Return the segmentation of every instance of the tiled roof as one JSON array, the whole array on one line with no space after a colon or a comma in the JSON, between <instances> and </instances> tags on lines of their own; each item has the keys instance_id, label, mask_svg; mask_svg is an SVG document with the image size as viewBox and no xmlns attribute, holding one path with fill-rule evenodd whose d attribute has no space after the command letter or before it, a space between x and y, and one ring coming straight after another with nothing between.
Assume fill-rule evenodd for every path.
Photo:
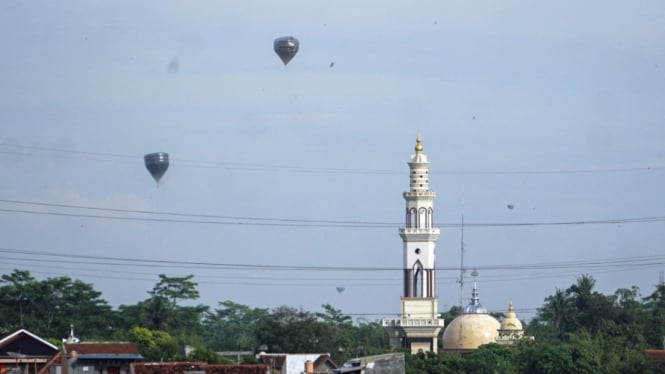
<instances>
[{"instance_id":1,"label":"tiled roof","mask_svg":"<svg viewBox=\"0 0 665 374\"><path fill-rule=\"evenodd\" d=\"M647 349L649 350L646 350L647 355L655 361L659 363L665 363L665 350Z\"/></svg>"},{"instance_id":2,"label":"tiled roof","mask_svg":"<svg viewBox=\"0 0 665 374\"><path fill-rule=\"evenodd\" d=\"M66 352L70 352L75 351L79 354L138 354L139 352L137 343L127 342L87 342L85 343L65 343L65 348Z\"/></svg>"},{"instance_id":3,"label":"tiled roof","mask_svg":"<svg viewBox=\"0 0 665 374\"><path fill-rule=\"evenodd\" d=\"M209 365L205 363L191 362L170 362L166 363L131 363L131 371L136 374L179 374L188 371L201 371L207 374L265 374L267 370L267 365Z\"/></svg>"}]
</instances>

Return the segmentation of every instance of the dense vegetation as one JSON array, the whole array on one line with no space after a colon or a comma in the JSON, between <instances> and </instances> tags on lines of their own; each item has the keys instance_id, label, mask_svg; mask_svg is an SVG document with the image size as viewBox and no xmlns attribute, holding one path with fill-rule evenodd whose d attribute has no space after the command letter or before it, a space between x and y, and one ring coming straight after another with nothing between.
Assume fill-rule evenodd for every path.
<instances>
[{"instance_id":1,"label":"dense vegetation","mask_svg":"<svg viewBox=\"0 0 665 374\"><path fill-rule=\"evenodd\" d=\"M138 342L142 353L149 360L167 360L188 359L218 363L221 359L213 352L243 350L257 352L259 348L274 352L329 352L338 363L351 357L389 352L388 338L379 321L365 321L354 323L351 318L330 305L323 305L324 313L313 313L286 306L271 309L254 308L229 301L221 302L213 309L206 305L184 306L198 299L199 295L193 276L173 277L162 275L146 299L134 305L124 305L113 309L91 285L65 276L38 281L27 271L15 270L0 279L0 332L22 327L38 335L57 342L69 335L70 324L75 324L77 337L85 341L98 340L129 340ZM638 288L620 289L610 296L594 291L596 281L586 274L570 287L546 298L536 317L527 325L526 334L535 336L536 341L524 341L513 348L490 344L464 356L449 354L407 355L407 373L537 373L582 372L665 373L665 368L656 366L645 354L647 348L662 348L665 337L665 285L659 285L648 297L640 297ZM178 347L186 344L197 348L190 357L178 357ZM443 314L447 322L459 314L461 308L455 307Z\"/></svg>"}]
</instances>

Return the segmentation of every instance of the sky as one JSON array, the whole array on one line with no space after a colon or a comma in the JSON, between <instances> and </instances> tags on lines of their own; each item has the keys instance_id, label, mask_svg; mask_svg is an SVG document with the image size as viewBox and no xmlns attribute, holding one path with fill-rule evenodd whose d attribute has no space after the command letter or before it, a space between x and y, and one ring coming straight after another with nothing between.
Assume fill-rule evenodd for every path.
<instances>
[{"instance_id":1,"label":"sky","mask_svg":"<svg viewBox=\"0 0 665 374\"><path fill-rule=\"evenodd\" d=\"M68 276L92 284L113 307L145 300L161 274L194 277L201 295L197 302L214 308L225 299L262 309L286 305L317 313L327 303L359 319L374 320L399 314L402 288L402 241L397 231L405 222L402 192L409 190L408 164L418 133L431 164L430 189L436 192L435 224L442 228L437 245L437 290L440 312L470 300L474 268L481 302L490 311L505 312L511 300L520 318L531 319L546 297L575 283L581 273L594 276L597 290L610 295L620 288L639 287L642 297L652 293L665 268L665 5L662 1L346 1L132 1L0 1L0 274L27 269L37 278ZM168 151L172 163L158 185L145 169L143 155ZM273 39L289 35L300 39L299 54L285 67L273 50Z\"/></svg>"}]
</instances>

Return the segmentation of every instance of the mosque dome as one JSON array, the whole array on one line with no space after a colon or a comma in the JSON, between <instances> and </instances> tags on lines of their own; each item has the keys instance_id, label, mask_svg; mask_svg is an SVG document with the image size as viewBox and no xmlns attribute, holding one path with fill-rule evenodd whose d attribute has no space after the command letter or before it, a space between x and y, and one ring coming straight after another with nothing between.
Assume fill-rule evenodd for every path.
<instances>
[{"instance_id":1,"label":"mosque dome","mask_svg":"<svg viewBox=\"0 0 665 374\"><path fill-rule=\"evenodd\" d=\"M512 302L510 302L508 312L503 320L502 320L500 329L503 331L522 331L523 327L521 322L518 318L514 310Z\"/></svg>"},{"instance_id":2,"label":"mosque dome","mask_svg":"<svg viewBox=\"0 0 665 374\"><path fill-rule=\"evenodd\" d=\"M501 325L498 320L488 314L487 310L480 304L476 285L474 285L471 302L464 310L462 314L449 323L444 332L443 337L443 349L458 350L465 350L476 349L481 345L495 342Z\"/></svg>"}]
</instances>

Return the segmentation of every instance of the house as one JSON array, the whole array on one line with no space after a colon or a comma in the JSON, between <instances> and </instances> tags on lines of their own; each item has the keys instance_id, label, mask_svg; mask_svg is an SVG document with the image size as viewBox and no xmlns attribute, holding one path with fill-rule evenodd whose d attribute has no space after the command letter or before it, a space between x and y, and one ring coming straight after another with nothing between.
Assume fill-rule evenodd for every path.
<instances>
[{"instance_id":1,"label":"house","mask_svg":"<svg viewBox=\"0 0 665 374\"><path fill-rule=\"evenodd\" d=\"M281 354L260 352L256 358L263 364L268 365L270 372L277 372L281 374L323 373L333 373L338 366L331 358L329 354L313 353L291 354Z\"/></svg>"},{"instance_id":2,"label":"house","mask_svg":"<svg viewBox=\"0 0 665 374\"><path fill-rule=\"evenodd\" d=\"M130 373L135 374L224 374L265 374L269 373L267 365L212 365L202 362L135 362L130 365Z\"/></svg>"},{"instance_id":3,"label":"house","mask_svg":"<svg viewBox=\"0 0 665 374\"><path fill-rule=\"evenodd\" d=\"M405 365L405 354L401 352L399 353L391 353L379 355L361 357L352 359L347 362L340 368L334 371L334 373L347 374L405 374L406 370Z\"/></svg>"},{"instance_id":4,"label":"house","mask_svg":"<svg viewBox=\"0 0 665 374\"><path fill-rule=\"evenodd\" d=\"M130 363L137 361L143 360L143 356L139 353L137 344L130 342L81 342L74 336L73 325L70 332L70 336L62 341L62 350L55 354L38 374L88 374L92 373L101 374L129 374Z\"/></svg>"},{"instance_id":5,"label":"house","mask_svg":"<svg viewBox=\"0 0 665 374\"><path fill-rule=\"evenodd\" d=\"M64 342L61 361L62 369L62 374L87 374L91 373L110 374L129 374L130 363L143 360L143 356L139 353L137 344L130 342Z\"/></svg>"},{"instance_id":6,"label":"house","mask_svg":"<svg viewBox=\"0 0 665 374\"><path fill-rule=\"evenodd\" d=\"M24 329L18 329L13 331L0 335L0 373L10 373L37 372L43 368L51 358L58 352L58 348L54 345Z\"/></svg>"}]
</instances>

